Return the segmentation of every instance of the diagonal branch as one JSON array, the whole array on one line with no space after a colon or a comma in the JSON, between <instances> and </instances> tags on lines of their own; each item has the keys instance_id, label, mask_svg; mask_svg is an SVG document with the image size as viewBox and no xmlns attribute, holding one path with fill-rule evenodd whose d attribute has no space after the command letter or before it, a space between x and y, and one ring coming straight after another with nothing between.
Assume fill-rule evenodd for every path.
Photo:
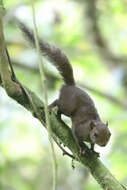
<instances>
[{"instance_id":1,"label":"diagonal branch","mask_svg":"<svg viewBox=\"0 0 127 190\"><path fill-rule=\"evenodd\" d=\"M3 28L2 19L2 6L0 6L0 72L1 80L2 84L5 89L7 93L10 97L13 97L14 95L19 96L21 95L22 91L19 87L19 85L13 81L12 82L12 77L10 72L9 69L8 65L8 61L6 53L6 48L4 40Z\"/></svg>"}]
</instances>

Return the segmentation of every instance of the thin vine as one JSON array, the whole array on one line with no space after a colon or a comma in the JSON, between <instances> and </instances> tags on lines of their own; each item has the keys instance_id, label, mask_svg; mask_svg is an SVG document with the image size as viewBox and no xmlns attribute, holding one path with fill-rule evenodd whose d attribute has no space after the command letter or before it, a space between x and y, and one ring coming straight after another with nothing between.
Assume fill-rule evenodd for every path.
<instances>
[{"instance_id":1,"label":"thin vine","mask_svg":"<svg viewBox=\"0 0 127 190\"><path fill-rule=\"evenodd\" d=\"M48 132L49 140L51 147L52 156L53 170L53 190L56 190L57 186L57 165L55 152L54 147L52 136L52 133L50 123L49 117L48 104L47 90L46 85L46 80L44 71L44 67L42 63L42 60L40 50L38 38L38 34L36 22L35 15L35 13L34 0L31 0L32 13L34 28L34 33L35 43L37 51L38 57L38 62L39 68L41 79L43 92L44 94L44 98L45 102L44 107L46 122L46 124Z\"/></svg>"}]
</instances>

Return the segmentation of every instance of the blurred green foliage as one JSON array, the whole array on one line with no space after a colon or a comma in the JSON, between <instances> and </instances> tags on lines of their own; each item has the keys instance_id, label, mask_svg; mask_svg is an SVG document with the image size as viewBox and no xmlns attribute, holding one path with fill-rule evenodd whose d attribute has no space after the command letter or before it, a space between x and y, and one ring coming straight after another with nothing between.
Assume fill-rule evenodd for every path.
<instances>
[{"instance_id":1,"label":"blurred green foliage","mask_svg":"<svg viewBox=\"0 0 127 190\"><path fill-rule=\"evenodd\" d=\"M1 87L0 94L0 144L0 190L39 190L52 188L52 175L50 154L47 133L38 121L31 116L27 111L6 95L5 91ZM85 26L85 19L82 15L83 10L80 2L64 0L48 0L36 1L36 12L38 28L40 37L51 43L61 48L69 58L73 66L75 78L77 82L84 83L95 88L112 95L122 100L126 99L126 90L122 85L121 80L122 70L122 66L112 68L106 66L100 58L97 52L92 50L89 40L89 34L84 30ZM24 84L38 94L43 99L43 93L41 89L40 77L37 71L37 59L36 52L32 49L30 44L24 40L24 38L18 28L13 21L13 15L15 15L30 27L33 28L31 12L30 1L4 0L4 5L6 9L4 19L5 23L4 27L5 37L9 52L11 56L17 78ZM88 92L92 97L101 116L104 121L109 121L109 126L112 132L112 136L108 145L104 148L96 147L101 154L101 158L104 163L121 183L127 185L127 166L126 162L127 158L127 111L119 106L112 103L107 99L96 95L94 93ZM97 6L100 11L99 20L100 29L114 52L121 54L127 53L127 1L109 0L111 1L97 0ZM62 190L67 189L95 190L100 188L96 181L91 177L86 169L76 163L76 168L74 171L71 166L71 159L63 155L57 146L56 149L58 165L58 189ZM46 71L48 90L49 102L52 102L58 96L58 92L62 82L59 78L58 73L54 67L43 58L44 63L46 63ZM64 121L68 122L67 117Z\"/></svg>"}]
</instances>

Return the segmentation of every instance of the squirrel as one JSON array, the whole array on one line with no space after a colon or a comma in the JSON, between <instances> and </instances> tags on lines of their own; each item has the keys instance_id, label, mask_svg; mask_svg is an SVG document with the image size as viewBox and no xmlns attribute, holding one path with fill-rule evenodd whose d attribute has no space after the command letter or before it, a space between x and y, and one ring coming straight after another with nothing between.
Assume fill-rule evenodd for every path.
<instances>
[{"instance_id":1,"label":"squirrel","mask_svg":"<svg viewBox=\"0 0 127 190\"><path fill-rule=\"evenodd\" d=\"M81 152L83 151L80 145L84 142L82 141L89 142L91 145L91 149L94 153L94 145L96 144L100 146L106 146L110 138L111 134L108 128L108 123L104 124L101 120L93 101L89 95L84 91L76 86L75 80L73 74L73 70L71 65L67 57L66 56L60 49L50 45L42 40L43 39L39 39L40 50L42 54L43 55L48 58L48 60L55 65L64 80L64 84L61 88L59 97L50 105L50 109L56 106L58 107L58 113L59 115L63 114L71 118L72 124L72 133L75 140ZM33 33L25 24L18 20L17 19L17 23L19 27L24 34L31 43L34 47L35 46L35 42Z\"/></svg>"}]
</instances>

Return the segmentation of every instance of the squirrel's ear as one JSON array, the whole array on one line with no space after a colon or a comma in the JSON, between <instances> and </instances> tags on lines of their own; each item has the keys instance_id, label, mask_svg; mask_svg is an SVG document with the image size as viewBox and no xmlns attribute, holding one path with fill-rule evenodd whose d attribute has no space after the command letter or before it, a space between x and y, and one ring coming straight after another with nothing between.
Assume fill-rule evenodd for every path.
<instances>
[{"instance_id":1,"label":"squirrel's ear","mask_svg":"<svg viewBox=\"0 0 127 190\"><path fill-rule=\"evenodd\" d=\"M105 125L108 127L108 120Z\"/></svg>"}]
</instances>

